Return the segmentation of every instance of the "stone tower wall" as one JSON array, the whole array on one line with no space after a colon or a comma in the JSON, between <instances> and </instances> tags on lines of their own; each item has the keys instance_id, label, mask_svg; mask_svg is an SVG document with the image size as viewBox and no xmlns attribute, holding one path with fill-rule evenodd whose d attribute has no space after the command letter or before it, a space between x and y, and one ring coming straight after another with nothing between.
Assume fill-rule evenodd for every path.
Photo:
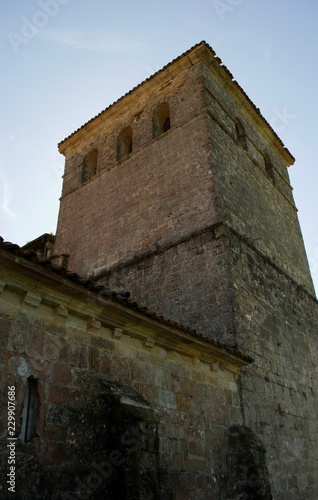
<instances>
[{"instance_id":1,"label":"stone tower wall","mask_svg":"<svg viewBox=\"0 0 318 500\"><path fill-rule=\"evenodd\" d=\"M216 185L218 208L223 216L228 235L231 284L235 291L235 333L239 347L253 356L255 362L243 371L241 382L245 421L260 437L266 448L273 493L276 498L316 498L318 489L316 469L317 431L317 359L318 311L291 188L285 163L274 144L267 139L267 130L259 134L247 110L229 96L224 100L224 91L211 71L205 70L206 101L208 108L211 145L211 162ZM246 143L244 148L237 138L233 118L238 116L246 131ZM264 158L266 154L270 157L273 169L269 176Z\"/></svg>"},{"instance_id":2,"label":"stone tower wall","mask_svg":"<svg viewBox=\"0 0 318 500\"><path fill-rule=\"evenodd\" d=\"M70 253L69 269L84 275L98 275L103 271L155 250L169 246L215 223L219 218L216 209L214 183L206 159L209 149L207 134L207 125L202 88L201 64L197 63L188 71L184 71L154 95L149 95L145 87L139 99L129 100L125 107L122 102L115 122L111 116L103 121L101 125L87 134L67 155L63 189L56 240L55 253ZM157 138L152 139L152 114L157 105L163 102L169 102L171 129ZM123 160L116 162L116 142L118 134L126 125L131 125L133 130L133 153ZM99 149L97 174L85 184L81 186L81 166L84 155L93 148Z\"/></svg>"},{"instance_id":3,"label":"stone tower wall","mask_svg":"<svg viewBox=\"0 0 318 500\"><path fill-rule=\"evenodd\" d=\"M223 84L205 64L203 69L206 107L209 117L209 127L211 143L211 153L209 159L215 181L219 210L225 223L247 239L273 262L314 295L313 287L294 201L287 168L290 163L284 158L282 150L269 134L268 130L256 114L252 112L248 102L242 103L238 93L225 93ZM245 143L243 147L236 135L235 123L238 118L245 129ZM271 174L266 171L265 154L271 160Z\"/></svg>"},{"instance_id":4,"label":"stone tower wall","mask_svg":"<svg viewBox=\"0 0 318 500\"><path fill-rule=\"evenodd\" d=\"M105 121L86 126L87 135L79 131L72 148L68 147L66 154L66 171L57 236L56 251L70 253L70 269L89 276L113 289L126 288L138 303L207 335L239 346L255 358L254 364L246 368L240 380L245 422L264 441L275 499L316 499L318 495L316 459L318 410L316 398L318 311L287 170L293 159L244 94L210 56L192 64L184 57L171 81L167 79L167 68L161 75L165 81L159 93L146 82L134 101L130 95L116 105L123 114L115 116L116 110L110 110L109 126L113 131L105 138ZM171 130L156 139L151 139L151 118L153 110L161 102L170 102ZM121 129L132 123L136 147L126 161L115 162L115 139ZM88 149L99 146L101 153L96 177L80 188L80 161ZM238 134L237 119L242 127Z\"/></svg>"},{"instance_id":5,"label":"stone tower wall","mask_svg":"<svg viewBox=\"0 0 318 500\"><path fill-rule=\"evenodd\" d=\"M235 313L236 336L239 347L253 356L255 362L242 372L241 381L245 424L254 430L262 441L267 451L267 462L271 479L274 498L285 499L315 499L318 494L317 468L317 426L318 408L317 404L318 318L317 301L262 255L236 234L231 233L230 240L233 282L237 291Z\"/></svg>"},{"instance_id":6,"label":"stone tower wall","mask_svg":"<svg viewBox=\"0 0 318 500\"><path fill-rule=\"evenodd\" d=\"M103 276L100 281L111 288L129 290L134 298L140 303L166 317L195 329L199 332L215 339L224 341L231 346L236 344L233 306L235 298L229 274L228 255L228 240L224 237L222 226L217 226L211 229L206 230L162 251L158 251L143 259L129 264Z\"/></svg>"}]
</instances>

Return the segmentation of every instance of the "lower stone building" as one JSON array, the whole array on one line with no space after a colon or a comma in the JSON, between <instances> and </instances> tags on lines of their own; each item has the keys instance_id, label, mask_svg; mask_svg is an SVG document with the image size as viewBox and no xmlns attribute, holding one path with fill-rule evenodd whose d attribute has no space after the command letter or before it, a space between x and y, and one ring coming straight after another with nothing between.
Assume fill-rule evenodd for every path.
<instances>
[{"instance_id":1,"label":"lower stone building","mask_svg":"<svg viewBox=\"0 0 318 500\"><path fill-rule=\"evenodd\" d=\"M0 291L1 373L1 498L36 499L180 499L247 498L250 491L259 498L271 498L265 460L265 451L256 436L243 425L239 380L239 371L253 361L235 349L201 336L194 331L158 316L132 302L125 292L111 292L36 255L35 251L25 251L15 245L1 241ZM9 431L13 429L16 440L11 440Z\"/></svg>"}]
</instances>

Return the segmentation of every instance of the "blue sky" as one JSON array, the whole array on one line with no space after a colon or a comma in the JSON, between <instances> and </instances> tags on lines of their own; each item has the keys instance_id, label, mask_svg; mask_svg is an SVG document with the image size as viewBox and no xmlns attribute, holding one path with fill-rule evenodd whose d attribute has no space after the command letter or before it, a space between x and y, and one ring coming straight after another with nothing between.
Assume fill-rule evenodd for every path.
<instances>
[{"instance_id":1,"label":"blue sky","mask_svg":"<svg viewBox=\"0 0 318 500\"><path fill-rule=\"evenodd\" d=\"M0 158L0 233L5 239L22 245L45 232L55 232L59 205L64 159L58 152L57 143L126 92L196 43L204 39L210 44L295 157L297 162L289 170L308 256L315 284L318 290L318 227L317 208L318 162L316 153L318 104L316 96L318 85L317 55L318 49L318 2L310 0L214 0L145 2L141 1L106 2L101 0L14 0L1 3L0 11L2 76L1 81Z\"/></svg>"}]
</instances>

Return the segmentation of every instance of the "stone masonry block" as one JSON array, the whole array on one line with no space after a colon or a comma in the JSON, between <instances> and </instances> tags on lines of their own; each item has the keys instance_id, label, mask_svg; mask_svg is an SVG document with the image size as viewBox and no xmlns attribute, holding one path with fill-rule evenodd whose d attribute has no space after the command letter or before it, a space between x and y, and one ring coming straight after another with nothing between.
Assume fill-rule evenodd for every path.
<instances>
[{"instance_id":1,"label":"stone masonry block","mask_svg":"<svg viewBox=\"0 0 318 500\"><path fill-rule=\"evenodd\" d=\"M24 298L24 303L25 303L34 307L39 307L40 304L42 300L42 297L35 293L28 291L30 292L27 292Z\"/></svg>"}]
</instances>

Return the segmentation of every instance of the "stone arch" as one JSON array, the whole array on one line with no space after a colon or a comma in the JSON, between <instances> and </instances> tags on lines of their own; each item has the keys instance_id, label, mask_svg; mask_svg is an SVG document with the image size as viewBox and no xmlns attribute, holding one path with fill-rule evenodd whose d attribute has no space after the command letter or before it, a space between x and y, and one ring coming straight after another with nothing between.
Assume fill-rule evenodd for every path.
<instances>
[{"instance_id":1,"label":"stone arch","mask_svg":"<svg viewBox=\"0 0 318 500\"><path fill-rule=\"evenodd\" d=\"M266 173L273 183L274 185L275 181L274 167L270 158L268 154L266 153L265 152L264 157L265 169Z\"/></svg>"},{"instance_id":2,"label":"stone arch","mask_svg":"<svg viewBox=\"0 0 318 500\"><path fill-rule=\"evenodd\" d=\"M42 463L40 455L31 448L27 453L33 455L31 468L29 460L24 462L21 454L17 454L17 469L19 473L19 489L31 492L32 498L51 498L99 500L104 497L110 500L160 500L159 442L157 426L159 419L150 404L136 391L127 385L115 381L95 379L85 383L80 397L72 398L66 403L49 402L46 418L50 436L44 447L45 456L50 459L48 463ZM26 432L28 426L24 425L21 432L28 438L23 440L23 446L28 446L29 436ZM37 385L32 376L29 383L32 392ZM51 465L51 453L54 448L54 461Z\"/></svg>"},{"instance_id":3,"label":"stone arch","mask_svg":"<svg viewBox=\"0 0 318 500\"><path fill-rule=\"evenodd\" d=\"M169 104L166 102L157 106L153 114L153 138L155 138L159 136L170 129L171 126L170 121L170 113Z\"/></svg>"},{"instance_id":4,"label":"stone arch","mask_svg":"<svg viewBox=\"0 0 318 500\"><path fill-rule=\"evenodd\" d=\"M135 390L124 384L104 379L101 383L102 390L101 395L106 401L107 411L106 424L107 422L106 436L108 461L111 465L105 465L105 461L99 464L99 473L106 472L104 479L105 485L104 494L111 500L120 500L129 499L133 500L142 499L156 500L160 498L159 463L159 442L157 426L158 418L149 403Z\"/></svg>"},{"instance_id":5,"label":"stone arch","mask_svg":"<svg viewBox=\"0 0 318 500\"><path fill-rule=\"evenodd\" d=\"M81 180L82 184L86 182L90 179L95 175L97 170L98 154L98 150L95 148L87 153L84 157L82 165L82 171Z\"/></svg>"},{"instance_id":6,"label":"stone arch","mask_svg":"<svg viewBox=\"0 0 318 500\"><path fill-rule=\"evenodd\" d=\"M240 145L246 150L247 148L247 142L246 133L243 125L240 119L236 118L235 121L236 138Z\"/></svg>"},{"instance_id":7,"label":"stone arch","mask_svg":"<svg viewBox=\"0 0 318 500\"><path fill-rule=\"evenodd\" d=\"M227 465L227 476L226 499L229 500L239 499L272 500L271 489L265 456L266 450L261 440L248 427L239 425L234 425L229 428L228 434Z\"/></svg>"},{"instance_id":8,"label":"stone arch","mask_svg":"<svg viewBox=\"0 0 318 500\"><path fill-rule=\"evenodd\" d=\"M132 126L128 126L123 129L122 130L118 136L117 141L117 161L121 160L127 156L132 152L133 138Z\"/></svg>"}]
</instances>

